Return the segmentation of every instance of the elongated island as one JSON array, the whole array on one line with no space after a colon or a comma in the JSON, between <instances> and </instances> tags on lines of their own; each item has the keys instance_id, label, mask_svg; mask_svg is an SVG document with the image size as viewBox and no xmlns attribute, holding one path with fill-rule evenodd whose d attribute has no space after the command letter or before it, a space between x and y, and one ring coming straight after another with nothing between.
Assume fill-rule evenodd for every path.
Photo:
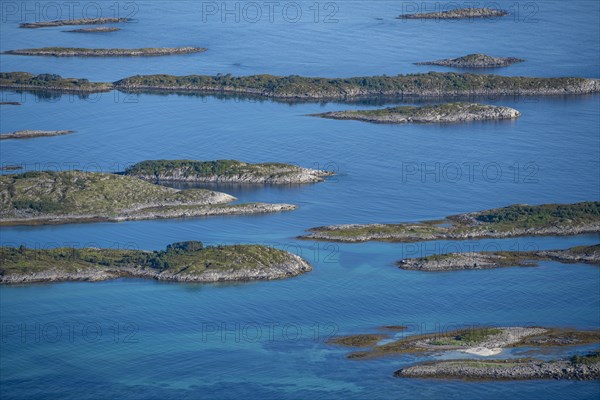
<instances>
[{"instance_id":1,"label":"elongated island","mask_svg":"<svg viewBox=\"0 0 600 400\"><path fill-rule=\"evenodd\" d=\"M47 47L43 48L21 49L4 51L2 54L14 55L33 56L71 57L105 57L146 56L161 56L204 52L208 49L199 47L185 46L187 47L165 48L133 48L129 49L115 48L110 49L88 48Z\"/></svg>"},{"instance_id":2,"label":"elongated island","mask_svg":"<svg viewBox=\"0 0 600 400\"><path fill-rule=\"evenodd\" d=\"M13 139L24 139L42 137L60 136L70 134L76 132L71 130L46 131L38 130L22 130L4 134L0 134L0 140Z\"/></svg>"},{"instance_id":3,"label":"elongated island","mask_svg":"<svg viewBox=\"0 0 600 400\"><path fill-rule=\"evenodd\" d=\"M392 98L415 97L493 96L508 95L580 95L600 92L600 80L587 78L546 78L516 77L448 72L444 73L433 72L421 74L343 78L321 78L315 77L259 75L235 77L230 75L219 75L215 76L199 75L182 76L160 75L133 76L110 83L92 83L85 79L65 78L51 74L34 75L26 72L0 72L0 89L99 92L114 89L130 93L144 92L207 93L239 94L280 99L299 99L310 100L333 99L347 99L381 97Z\"/></svg>"},{"instance_id":4,"label":"elongated island","mask_svg":"<svg viewBox=\"0 0 600 400\"><path fill-rule=\"evenodd\" d=\"M448 19L452 20L457 19L490 18L501 17L509 14L506 10L489 8L482 8L472 7L470 8L459 8L442 11L407 14L398 15L397 19Z\"/></svg>"},{"instance_id":5,"label":"elongated island","mask_svg":"<svg viewBox=\"0 0 600 400\"><path fill-rule=\"evenodd\" d=\"M91 173L79 171L56 172L44 171L4 175L0 176L0 225L23 225L56 224L78 222L117 221L225 215L243 215L294 210L296 206L288 204L278 204L258 203L228 204L237 199L229 194L201 189L178 190L150 183L133 177L103 173Z\"/></svg>"},{"instance_id":6,"label":"elongated island","mask_svg":"<svg viewBox=\"0 0 600 400\"><path fill-rule=\"evenodd\" d=\"M66 30L62 32L75 33L104 33L120 31L121 29L122 28L112 27L95 27L91 28L83 28L71 30Z\"/></svg>"},{"instance_id":7,"label":"elongated island","mask_svg":"<svg viewBox=\"0 0 600 400\"><path fill-rule=\"evenodd\" d=\"M299 256L277 249L259 245L204 246L199 240L170 244L164 251L154 251L84 248L31 249L23 247L0 247L0 257L3 261L0 267L0 284L19 284L41 282L72 281L99 281L126 277L154 279L164 281L191 282L208 282L270 280L287 278L299 275L312 270L312 266Z\"/></svg>"},{"instance_id":8,"label":"elongated island","mask_svg":"<svg viewBox=\"0 0 600 400\"><path fill-rule=\"evenodd\" d=\"M536 266L539 261L551 261L565 263L580 263L600 265L600 244L589 246L579 246L563 250L517 251L478 252L464 253L450 253L417 258L412 258L401 260L397 264L400 269L434 272L439 271L473 270L520 266L527 267Z\"/></svg>"},{"instance_id":9,"label":"elongated island","mask_svg":"<svg viewBox=\"0 0 600 400\"><path fill-rule=\"evenodd\" d=\"M483 54L471 54L453 59L444 59L440 60L414 63L417 65L433 65L460 68L494 68L508 66L517 63L524 62L525 60L513 57L495 57Z\"/></svg>"},{"instance_id":10,"label":"elongated island","mask_svg":"<svg viewBox=\"0 0 600 400\"><path fill-rule=\"evenodd\" d=\"M216 182L266 184L297 184L319 182L323 181L325 177L333 175L331 171L304 168L289 164L279 163L264 163L254 164L233 160L200 161L192 160L148 160L136 164L126 169L123 174L152 182L200 182L211 183Z\"/></svg>"},{"instance_id":11,"label":"elongated island","mask_svg":"<svg viewBox=\"0 0 600 400\"><path fill-rule=\"evenodd\" d=\"M403 106L372 110L359 110L339 111L316 114L311 115L329 119L346 120L354 120L366 122L394 124L415 123L454 123L474 121L514 119L520 117L520 112L514 109L508 107L471 103L460 102L431 105L417 107L413 106Z\"/></svg>"},{"instance_id":12,"label":"elongated island","mask_svg":"<svg viewBox=\"0 0 600 400\"><path fill-rule=\"evenodd\" d=\"M387 224L352 224L325 226L310 229L310 233L299 239L347 242L385 241L398 242L413 242L435 240L460 240L480 238L503 238L523 236L558 236L600 232L600 202L582 202L573 204L513 205L501 208L450 216L443 220L436 220L413 223Z\"/></svg>"},{"instance_id":13,"label":"elongated island","mask_svg":"<svg viewBox=\"0 0 600 400\"><path fill-rule=\"evenodd\" d=\"M22 28L35 28L54 27L76 25L92 25L96 24L119 23L123 23L131 21L129 18L113 18L107 17L105 18L90 18L74 19L60 20L46 21L25 23L21 23L19 27Z\"/></svg>"}]
</instances>

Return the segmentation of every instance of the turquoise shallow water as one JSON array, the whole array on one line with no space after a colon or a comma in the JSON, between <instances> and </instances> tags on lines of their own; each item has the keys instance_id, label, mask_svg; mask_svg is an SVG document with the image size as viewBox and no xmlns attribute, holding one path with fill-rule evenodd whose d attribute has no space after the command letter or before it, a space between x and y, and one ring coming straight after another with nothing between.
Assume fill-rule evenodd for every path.
<instances>
[{"instance_id":1,"label":"turquoise shallow water","mask_svg":"<svg viewBox=\"0 0 600 400\"><path fill-rule=\"evenodd\" d=\"M596 398L600 390L597 382L475 383L394 379L392 372L417 360L406 356L358 363L344 359L346 351L323 344L330 335L370 331L381 325L411 324L413 331L443 329L465 324L569 326L588 329L600 327L600 269L590 266L541 263L540 267L433 274L400 271L392 266L400 258L456 250L558 248L598 243L598 235L405 245L382 243L344 245L295 241L309 227L335 223L412 221L516 203L540 203L596 200L600 197L599 122L600 96L557 98L483 98L478 101L515 107L524 115L514 122L465 124L457 126L396 126L316 119L306 114L349 108L374 108L382 104L288 103L207 96L105 94L88 98L64 96L52 100L2 91L2 101L22 101L22 107L0 107L1 132L23 129L75 129L71 136L0 142L1 163L22 165L27 169L77 169L115 171L143 159L176 158L207 159L231 158L249 161L280 161L335 170L339 174L323 183L296 187L222 187L243 201L289 202L301 206L296 212L261 216L1 228L0 241L3 245L26 245L40 248L70 245L159 249L174 241L197 239L209 244L264 243L298 253L314 264L314 272L285 281L224 285L182 285L130 279L98 283L68 283L0 288L0 393L2 398L169 398L271 398L275 399L336 398L529 398L533 399ZM402 11L401 1L338 2L337 23L314 23L310 17L293 24L280 18L253 23L209 17L203 23L201 3L137 2L136 22L111 35L79 35L60 32L63 28L20 31L11 15L0 24L1 50L49 45L115 47L198 45L211 49L203 54L145 59L70 59L0 56L2 71L50 72L96 80L114 80L138 73L259 73L346 76L427 71L436 68L412 66L412 62L456 56L476 51L525 58L529 61L496 72L511 75L599 77L598 3L594 1L499 2L507 8L535 4L535 23L520 16L497 22L431 23L398 21L391 18ZM313 2L298 2L307 16Z\"/></svg>"}]
</instances>

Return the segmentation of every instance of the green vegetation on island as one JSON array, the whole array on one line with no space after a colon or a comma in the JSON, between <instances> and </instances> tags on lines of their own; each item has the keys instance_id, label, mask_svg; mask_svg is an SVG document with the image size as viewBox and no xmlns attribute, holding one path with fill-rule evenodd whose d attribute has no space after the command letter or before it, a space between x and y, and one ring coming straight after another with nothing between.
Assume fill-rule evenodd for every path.
<instances>
[{"instance_id":1,"label":"green vegetation on island","mask_svg":"<svg viewBox=\"0 0 600 400\"><path fill-rule=\"evenodd\" d=\"M78 222L114 221L238 214L250 214L294 210L296 206L285 204L276 204L254 203L228 205L236 199L228 194L207 190L199 189L179 190L150 183L133 177L102 173L89 173L78 171L52 172L46 171L4 175L0 176L0 225L44 224Z\"/></svg>"},{"instance_id":2,"label":"green vegetation on island","mask_svg":"<svg viewBox=\"0 0 600 400\"><path fill-rule=\"evenodd\" d=\"M183 54L197 53L207 51L207 49L203 48L187 46L188 47L166 48L138 48L126 49L116 48L110 49L88 48L47 47L43 48L22 49L5 51L1 54L33 56L73 57L114 57L137 56L161 56Z\"/></svg>"},{"instance_id":3,"label":"green vegetation on island","mask_svg":"<svg viewBox=\"0 0 600 400\"><path fill-rule=\"evenodd\" d=\"M345 242L385 241L400 242L413 242L435 240L459 240L479 238L501 238L523 236L542 236L571 235L600 232L600 202L584 202L572 204L512 205L507 207L457 215L448 217L444 220L438 220L413 223L391 224L357 224L324 226L311 229L309 234L299 237L303 239Z\"/></svg>"},{"instance_id":4,"label":"green vegetation on island","mask_svg":"<svg viewBox=\"0 0 600 400\"><path fill-rule=\"evenodd\" d=\"M149 278L168 281L197 282L239 281L280 279L295 276L309 271L313 268L303 259L288 252L260 245L240 245L204 247L198 240L171 244L163 251L146 251L126 249L72 248L42 249L0 247L0 258L2 262L0 269L0 283L8 284L61 281L95 281L127 277Z\"/></svg>"},{"instance_id":5,"label":"green vegetation on island","mask_svg":"<svg viewBox=\"0 0 600 400\"><path fill-rule=\"evenodd\" d=\"M360 348L368 348L349 353L346 358L353 359L369 359L387 356L408 354L421 356L443 352L455 351L482 356L489 356L499 354L506 348L525 347L529 348L575 346L591 344L600 342L600 331L587 331L564 328L520 327L502 327L472 326L453 330L441 330L437 332L412 334L381 344L377 344L388 336L375 334L364 334L344 336L330 340L328 344Z\"/></svg>"},{"instance_id":6,"label":"green vegetation on island","mask_svg":"<svg viewBox=\"0 0 600 400\"><path fill-rule=\"evenodd\" d=\"M112 84L108 83L93 83L86 79L68 78L63 78L59 75L53 74L43 74L35 75L25 72L12 72L8 73L0 72L0 89L35 90L63 91L66 92L86 92L91 93L108 91L112 89Z\"/></svg>"},{"instance_id":7,"label":"green vegetation on island","mask_svg":"<svg viewBox=\"0 0 600 400\"><path fill-rule=\"evenodd\" d=\"M494 57L483 54L470 54L459 58L438 60L434 61L420 62L414 63L417 65L434 65L461 68L492 68L508 66L517 63L523 62L526 60L512 57Z\"/></svg>"},{"instance_id":8,"label":"green vegetation on island","mask_svg":"<svg viewBox=\"0 0 600 400\"><path fill-rule=\"evenodd\" d=\"M123 23L131 20L128 18L112 18L90 18L74 19L62 20L46 21L26 23L21 23L19 28L33 28L54 27L76 25L91 25L96 24L119 23Z\"/></svg>"},{"instance_id":9,"label":"green vegetation on island","mask_svg":"<svg viewBox=\"0 0 600 400\"><path fill-rule=\"evenodd\" d=\"M291 164L275 163L268 163L252 164L234 160L199 161L191 160L150 160L138 163L126 169L123 174L154 182L167 182L171 181L182 182L215 182L248 183L295 184L299 183L320 182L326 176L333 175L328 171L303 168Z\"/></svg>"},{"instance_id":10,"label":"green vegetation on island","mask_svg":"<svg viewBox=\"0 0 600 400\"><path fill-rule=\"evenodd\" d=\"M417 107L415 106L403 106L372 110L337 111L317 114L312 114L314 116L331 119L346 120L353 120L376 123L389 123L393 124L412 123L454 123L470 121L489 120L516 119L521 115L519 111L508 107L496 106L482 104L458 102L433 105L429 105Z\"/></svg>"},{"instance_id":11,"label":"green vegetation on island","mask_svg":"<svg viewBox=\"0 0 600 400\"><path fill-rule=\"evenodd\" d=\"M344 78L315 78L311 77L260 75L236 77L228 74L215 76L199 75L182 76L160 75L133 76L111 83L90 83L86 80L81 80L82 91L92 91L90 85L96 85L95 91L102 91L112 88L127 92L180 92L237 94L284 99L303 99L307 100L385 97L390 98L415 97L428 97L504 95L553 95L586 94L600 92L600 80L585 78L547 78L511 77L492 75L429 72L431 73L390 76L379 76ZM39 75L45 79L21 72L0 73L0 89L48 89L69 91L77 88L76 80L48 74ZM53 77L51 86L46 82L47 77Z\"/></svg>"}]
</instances>

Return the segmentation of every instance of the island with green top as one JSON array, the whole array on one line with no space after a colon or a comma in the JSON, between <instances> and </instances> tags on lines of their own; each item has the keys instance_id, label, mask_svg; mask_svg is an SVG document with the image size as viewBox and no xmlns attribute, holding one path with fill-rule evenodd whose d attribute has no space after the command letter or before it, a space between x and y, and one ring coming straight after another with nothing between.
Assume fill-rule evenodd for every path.
<instances>
[{"instance_id":1,"label":"island with green top","mask_svg":"<svg viewBox=\"0 0 600 400\"><path fill-rule=\"evenodd\" d=\"M296 206L288 204L253 203L231 204L236 198L225 193L202 189L179 190L154 184L132 177L113 174L76 171L67 171L59 172L43 171L4 175L0 175L0 225L23 225L56 224L78 222L115 221L191 217L218 215L243 215L294 210Z\"/></svg>"},{"instance_id":2,"label":"island with green top","mask_svg":"<svg viewBox=\"0 0 600 400\"><path fill-rule=\"evenodd\" d=\"M443 220L435 220L413 223L385 224L352 224L323 226L310 229L310 233L299 238L301 239L344 242L385 241L398 242L412 242L436 240L461 240L481 238L503 238L523 236L561 236L600 232L600 202L582 202L573 204L515 205L499 208L450 216Z\"/></svg>"},{"instance_id":3,"label":"island with green top","mask_svg":"<svg viewBox=\"0 0 600 400\"><path fill-rule=\"evenodd\" d=\"M267 184L295 184L321 182L324 178L334 174L328 171L304 168L289 164L279 163L262 163L254 164L233 160L200 161L192 160L148 160L136 164L126 169L123 174L152 182L197 182L214 183L212 182Z\"/></svg>"},{"instance_id":4,"label":"island with green top","mask_svg":"<svg viewBox=\"0 0 600 400\"><path fill-rule=\"evenodd\" d=\"M165 48L133 48L129 49L115 48L110 49L92 48L47 47L43 48L20 49L4 51L0 54L14 55L35 56L70 57L110 57L141 56L161 56L204 52L208 49L199 47L185 46L187 47Z\"/></svg>"},{"instance_id":5,"label":"island with green top","mask_svg":"<svg viewBox=\"0 0 600 400\"><path fill-rule=\"evenodd\" d=\"M564 263L580 263L600 265L600 244L589 246L578 246L563 250L516 251L473 252L465 253L451 253L404 259L396 263L400 269L434 272L439 271L476 270L517 266L527 267L536 266L539 261L550 261Z\"/></svg>"},{"instance_id":6,"label":"island with green top","mask_svg":"<svg viewBox=\"0 0 600 400\"><path fill-rule=\"evenodd\" d=\"M205 246L198 240L171 244L163 251L147 251L127 249L73 248L39 249L31 249L24 247L0 247L0 257L3 261L0 267L0 284L20 284L42 282L73 281L100 281L125 277L154 279L164 281L191 282L212 282L235 281L270 280L288 278L312 271L311 265L299 256L279 249L258 245Z\"/></svg>"},{"instance_id":7,"label":"island with green top","mask_svg":"<svg viewBox=\"0 0 600 400\"><path fill-rule=\"evenodd\" d=\"M113 89L112 83L95 83L91 82L87 79L81 78L64 78L56 74L40 74L36 75L25 72L12 72L8 73L0 72L0 89L27 90L36 91L40 90L45 91L53 91L71 93L97 93L109 91Z\"/></svg>"},{"instance_id":8,"label":"island with green top","mask_svg":"<svg viewBox=\"0 0 600 400\"><path fill-rule=\"evenodd\" d=\"M508 107L487 105L483 104L458 102L433 105L429 105L417 107L415 106L401 106L382 109L370 110L353 110L329 112L311 115L323 118L342 120L354 120L366 122L394 124L413 123L456 123L472 121L515 119L521 116L519 111Z\"/></svg>"},{"instance_id":9,"label":"island with green top","mask_svg":"<svg viewBox=\"0 0 600 400\"><path fill-rule=\"evenodd\" d=\"M204 75L175 76L171 75L137 75L110 83L91 83L84 79L63 78L57 75L44 74L36 76L25 72L2 72L0 76L0 89L26 90L45 89L72 91L78 88L82 91L102 91L114 89L129 93L146 92L216 93L255 96L277 99L317 100L326 99L350 99L379 97L392 98L415 97L499 96L504 95L580 95L600 92L600 80L589 78L555 78L509 77L505 76L448 72L444 73L433 72L417 74L390 76L375 76L344 78L331 78L261 75L235 77L229 74L212 76Z\"/></svg>"},{"instance_id":10,"label":"island with green top","mask_svg":"<svg viewBox=\"0 0 600 400\"><path fill-rule=\"evenodd\" d=\"M377 334L360 334L337 337L329 341L328 344L346 347L354 347L359 350L347 353L347 358L355 360L371 359L396 355L413 355L424 356L449 352L456 352L486 357L497 355L507 348L522 348L526 347L540 352L542 348L586 345L600 342L600 331L594 330L580 330L569 328L557 328L529 326L510 326L502 327L472 325L449 330L440 329L433 332L412 332L402 333L395 339L389 341L389 335Z\"/></svg>"},{"instance_id":11,"label":"island with green top","mask_svg":"<svg viewBox=\"0 0 600 400\"><path fill-rule=\"evenodd\" d=\"M495 57L478 53L476 54L471 54L457 58L423 62L417 62L416 65L433 65L460 68L494 68L508 66L517 63L524 62L525 60L513 57Z\"/></svg>"}]
</instances>

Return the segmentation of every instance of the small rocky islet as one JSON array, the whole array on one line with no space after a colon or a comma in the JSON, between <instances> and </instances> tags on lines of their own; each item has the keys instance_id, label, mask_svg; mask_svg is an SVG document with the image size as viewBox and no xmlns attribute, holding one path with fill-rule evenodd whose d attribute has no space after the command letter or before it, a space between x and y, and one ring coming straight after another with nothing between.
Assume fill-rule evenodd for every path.
<instances>
[{"instance_id":1,"label":"small rocky islet","mask_svg":"<svg viewBox=\"0 0 600 400\"><path fill-rule=\"evenodd\" d=\"M63 92L80 92L91 93L117 90L128 93L158 92L179 93L216 93L244 95L282 99L314 100L329 99L347 99L381 97L390 98L417 97L430 97L524 95L580 95L600 92L600 80L588 78L554 78L510 77L506 76L449 72L445 73L432 72L419 74L342 78L316 78L311 77L259 75L234 77L230 75L194 75L186 76L156 75L134 76L113 82L93 82L80 78L66 78L53 74L34 75L26 72L2 72L0 76L0 88L18 90L49 90Z\"/></svg>"},{"instance_id":2,"label":"small rocky islet","mask_svg":"<svg viewBox=\"0 0 600 400\"><path fill-rule=\"evenodd\" d=\"M494 68L508 66L517 63L524 62L525 60L519 58L509 57L494 57L483 54L470 54L465 56L457 58L423 62L417 62L416 65L431 65L452 67L459 68Z\"/></svg>"},{"instance_id":3,"label":"small rocky islet","mask_svg":"<svg viewBox=\"0 0 600 400\"><path fill-rule=\"evenodd\" d=\"M463 253L450 253L417 258L410 258L399 261L397 265L400 269L432 272L441 271L476 270L518 266L528 267L536 266L538 261L550 261L564 263L582 263L600 266L600 244L589 246L580 246L562 250L518 251L479 252Z\"/></svg>"},{"instance_id":4,"label":"small rocky islet","mask_svg":"<svg viewBox=\"0 0 600 400\"><path fill-rule=\"evenodd\" d=\"M112 49L84 48L52 47L11 50L2 52L2 54L32 56L72 57L126 57L149 56L162 56L184 54L198 53L207 51L207 49L199 47L185 46L186 47L164 48L138 48L126 49L116 48Z\"/></svg>"},{"instance_id":5,"label":"small rocky islet","mask_svg":"<svg viewBox=\"0 0 600 400\"><path fill-rule=\"evenodd\" d=\"M112 27L95 27L91 28L83 28L71 30L67 30L63 32L74 33L104 33L120 31L121 29L122 28Z\"/></svg>"},{"instance_id":6,"label":"small rocky islet","mask_svg":"<svg viewBox=\"0 0 600 400\"><path fill-rule=\"evenodd\" d=\"M407 14L403 14L396 17L399 19L463 19L486 18L491 18L502 17L509 14L506 10L489 8L480 8L472 7L470 8L458 8L449 10L441 11L419 13Z\"/></svg>"},{"instance_id":7,"label":"small rocky islet","mask_svg":"<svg viewBox=\"0 0 600 400\"><path fill-rule=\"evenodd\" d=\"M477 381L536 380L542 379L563 380L600 380L600 352L594 352L583 356L577 355L565 360L554 360L548 361L527 359L480 360L476 359L466 360L449 360L426 362L400 369L394 373L394 377L405 378L420 378L453 379Z\"/></svg>"},{"instance_id":8,"label":"small rocky islet","mask_svg":"<svg viewBox=\"0 0 600 400\"><path fill-rule=\"evenodd\" d=\"M119 221L225 215L245 215L295 210L296 206L288 204L253 203L231 204L236 198L225 193L202 189L192 189L180 190L150 183L133 177L114 174L76 171L36 171L0 176L0 225L25 225L58 224L80 222Z\"/></svg>"},{"instance_id":9,"label":"small rocky islet","mask_svg":"<svg viewBox=\"0 0 600 400\"><path fill-rule=\"evenodd\" d=\"M69 130L45 131L41 130L20 130L5 134L0 134L0 140L15 139L25 139L41 137L45 137L60 136L74 133L76 131Z\"/></svg>"},{"instance_id":10,"label":"small rocky islet","mask_svg":"<svg viewBox=\"0 0 600 400\"><path fill-rule=\"evenodd\" d=\"M456 123L474 121L515 119L521 116L521 113L513 108L473 103L457 102L454 103L448 103L415 107L417 106L401 106L382 109L370 110L358 110L338 111L316 114L311 115L323 118L342 120L354 120L375 123L400 124L409 123Z\"/></svg>"},{"instance_id":11,"label":"small rocky islet","mask_svg":"<svg viewBox=\"0 0 600 400\"><path fill-rule=\"evenodd\" d=\"M54 27L76 25L92 25L97 24L120 23L125 23L131 20L128 18L115 18L107 17L105 18L91 18L73 19L61 20L47 21L24 23L22 23L18 26L21 28L37 28Z\"/></svg>"},{"instance_id":12,"label":"small rocky islet","mask_svg":"<svg viewBox=\"0 0 600 400\"><path fill-rule=\"evenodd\" d=\"M199 240L170 244L165 250L157 251L87 248L30 249L25 247L0 247L0 257L3 261L0 267L0 284L18 284L67 281L101 281L125 277L154 279L164 281L189 282L207 282L271 280L288 278L312 271L311 265L300 257L289 252L265 246L255 245L204 246Z\"/></svg>"},{"instance_id":13,"label":"small rocky islet","mask_svg":"<svg viewBox=\"0 0 600 400\"><path fill-rule=\"evenodd\" d=\"M126 169L123 174L152 182L233 183L272 184L299 184L319 182L323 181L325 177L333 175L331 171L304 168L289 164L279 163L260 163L254 164L233 160L200 161L192 160L148 160L136 164Z\"/></svg>"},{"instance_id":14,"label":"small rocky islet","mask_svg":"<svg viewBox=\"0 0 600 400\"><path fill-rule=\"evenodd\" d=\"M323 226L310 229L309 234L299 237L300 239L354 243L371 241L414 242L436 240L461 240L481 238L504 238L524 236L561 236L600 232L600 202L580 202L582 203L531 205L520 204L499 208L450 216L443 220L435 220L413 223L387 224L350 224Z\"/></svg>"}]
</instances>

